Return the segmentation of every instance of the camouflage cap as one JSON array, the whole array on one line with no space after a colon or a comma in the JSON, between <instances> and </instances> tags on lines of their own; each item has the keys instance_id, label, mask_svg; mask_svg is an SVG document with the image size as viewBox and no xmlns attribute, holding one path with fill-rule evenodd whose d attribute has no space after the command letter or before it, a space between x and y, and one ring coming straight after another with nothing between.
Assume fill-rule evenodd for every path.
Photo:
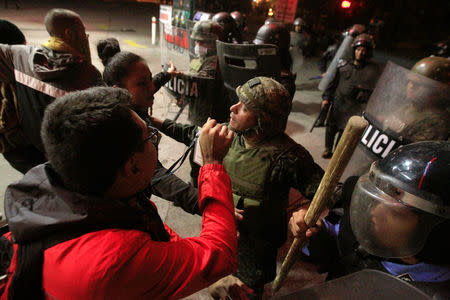
<instances>
[{"instance_id":1,"label":"camouflage cap","mask_svg":"<svg viewBox=\"0 0 450 300\"><path fill-rule=\"evenodd\" d=\"M236 92L241 102L245 104L248 109L256 113L258 120L258 129L266 136L272 136L280 133L284 131L286 127L287 121L291 108L291 98L285 87L274 79L266 77L255 77L244 84L236 88Z\"/></svg>"},{"instance_id":2,"label":"camouflage cap","mask_svg":"<svg viewBox=\"0 0 450 300\"><path fill-rule=\"evenodd\" d=\"M205 41L209 41L222 40L223 36L223 30L221 26L216 22L211 20L203 20L195 23L191 33L190 38L194 40Z\"/></svg>"}]
</instances>

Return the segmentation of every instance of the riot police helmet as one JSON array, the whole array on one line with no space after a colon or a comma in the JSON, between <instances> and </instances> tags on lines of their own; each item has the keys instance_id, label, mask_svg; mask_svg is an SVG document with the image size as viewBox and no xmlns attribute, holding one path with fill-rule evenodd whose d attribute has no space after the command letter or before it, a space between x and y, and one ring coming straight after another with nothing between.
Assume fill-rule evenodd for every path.
<instances>
[{"instance_id":1,"label":"riot police helmet","mask_svg":"<svg viewBox=\"0 0 450 300\"><path fill-rule=\"evenodd\" d=\"M346 34L346 35L350 35L354 37L358 37L357 36L366 32L366 26L362 24L354 24L353 26L347 29Z\"/></svg>"},{"instance_id":2,"label":"riot police helmet","mask_svg":"<svg viewBox=\"0 0 450 300\"><path fill-rule=\"evenodd\" d=\"M302 18L298 17L294 20L293 25L296 26L305 26L306 24L306 23Z\"/></svg>"},{"instance_id":3,"label":"riot police helmet","mask_svg":"<svg viewBox=\"0 0 450 300\"><path fill-rule=\"evenodd\" d=\"M260 27L255 38L253 42L255 44L272 44L277 45L281 49L288 49L290 45L290 35L288 31L284 25L279 23L270 23L264 25Z\"/></svg>"},{"instance_id":4,"label":"riot police helmet","mask_svg":"<svg viewBox=\"0 0 450 300\"><path fill-rule=\"evenodd\" d=\"M442 240L448 235L450 228L450 198L448 192L448 178L450 178L450 141L425 141L407 145L391 152L383 159L373 163L369 172L359 178L352 195L350 210L350 219L353 232L361 246L369 253L378 257L393 258L401 258L414 256L422 261L433 263L449 262L450 246L442 246Z\"/></svg>"},{"instance_id":5,"label":"riot police helmet","mask_svg":"<svg viewBox=\"0 0 450 300\"><path fill-rule=\"evenodd\" d=\"M420 60L412 67L411 71L427 77L450 85L450 59L442 57L434 56L432 57L427 57Z\"/></svg>"},{"instance_id":6,"label":"riot police helmet","mask_svg":"<svg viewBox=\"0 0 450 300\"><path fill-rule=\"evenodd\" d=\"M371 36L365 33L362 33L355 37L355 38L352 44L353 52L359 47L364 47L366 50L366 58L370 58L372 56L372 52L374 48L374 44L373 40Z\"/></svg>"},{"instance_id":7,"label":"riot police helmet","mask_svg":"<svg viewBox=\"0 0 450 300\"><path fill-rule=\"evenodd\" d=\"M215 14L212 18L212 20L216 22L221 26L222 26L223 30L224 41L227 42L232 42L232 40L236 32L236 27L237 29L236 23L232 16L229 13L225 12L220 12Z\"/></svg>"},{"instance_id":8,"label":"riot police helmet","mask_svg":"<svg viewBox=\"0 0 450 300\"><path fill-rule=\"evenodd\" d=\"M242 14L238 11L234 11L230 13L231 16L234 20L236 24L237 30L241 32L244 31L245 27L246 27L246 23L244 15Z\"/></svg>"},{"instance_id":9,"label":"riot police helmet","mask_svg":"<svg viewBox=\"0 0 450 300\"><path fill-rule=\"evenodd\" d=\"M281 22L272 17L269 18L267 18L264 23L264 25L274 23L279 23Z\"/></svg>"},{"instance_id":10,"label":"riot police helmet","mask_svg":"<svg viewBox=\"0 0 450 300\"><path fill-rule=\"evenodd\" d=\"M309 29L306 22L302 19L302 18L298 17L294 20L293 24L294 26L294 31L299 32L299 33L305 31L305 30L308 31L307 29Z\"/></svg>"},{"instance_id":11,"label":"riot police helmet","mask_svg":"<svg viewBox=\"0 0 450 300\"><path fill-rule=\"evenodd\" d=\"M291 109L291 98L285 87L277 81L271 78L260 76L249 80L241 86L236 87L236 93L242 103L246 105L247 109L253 112L257 115L257 128L254 130L265 137L269 137L277 135L284 132Z\"/></svg>"}]
</instances>

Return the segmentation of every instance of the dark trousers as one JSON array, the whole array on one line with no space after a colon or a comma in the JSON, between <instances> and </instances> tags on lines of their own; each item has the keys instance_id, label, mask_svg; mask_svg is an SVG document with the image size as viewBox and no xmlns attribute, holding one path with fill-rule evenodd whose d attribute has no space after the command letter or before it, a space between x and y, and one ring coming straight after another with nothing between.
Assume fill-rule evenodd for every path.
<instances>
[{"instance_id":1,"label":"dark trousers","mask_svg":"<svg viewBox=\"0 0 450 300\"><path fill-rule=\"evenodd\" d=\"M325 135L325 149L330 151L334 151L334 147L339 143L340 138L342 134L342 130L339 130L335 124L328 124L326 128ZM336 137L337 134L337 139ZM336 143L335 141L336 138Z\"/></svg>"}]
</instances>

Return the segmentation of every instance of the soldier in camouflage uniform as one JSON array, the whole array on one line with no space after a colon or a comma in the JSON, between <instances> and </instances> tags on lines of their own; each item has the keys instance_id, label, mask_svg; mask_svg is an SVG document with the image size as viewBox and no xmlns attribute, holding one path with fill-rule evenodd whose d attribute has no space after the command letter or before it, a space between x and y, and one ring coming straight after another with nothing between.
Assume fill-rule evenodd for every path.
<instances>
[{"instance_id":1,"label":"soldier in camouflage uniform","mask_svg":"<svg viewBox=\"0 0 450 300\"><path fill-rule=\"evenodd\" d=\"M425 101L421 92L422 89L426 90L432 88L426 86L426 81L420 79L421 75L443 83L449 85L450 83L450 59L442 57L427 57L417 62L411 70L420 75L410 74L406 94L408 104L400 108L397 115L400 117L395 120L387 120L386 122L396 122L396 124L389 124L389 127L400 133L404 142L407 143L430 140L447 140L449 136L450 123L449 116L450 110L448 93L442 94L440 90L435 90L431 98Z\"/></svg>"},{"instance_id":2,"label":"soldier in camouflage uniform","mask_svg":"<svg viewBox=\"0 0 450 300\"><path fill-rule=\"evenodd\" d=\"M234 202L238 212L242 213L238 227L240 235L238 243L238 273L215 284L215 288L211 288L211 294L218 297L218 290L226 290L234 283L243 282L255 291L251 298L261 299L264 285L275 278L277 250L286 241L288 193L291 187L297 189L308 199L312 199L324 172L314 161L308 151L284 133L291 107L290 96L286 89L275 80L265 77L256 77L235 89L240 101L230 108L231 113L229 126L236 133L229 151L224 160L224 165L231 179ZM161 131L181 142L189 144L195 134L196 128L192 126L180 125L169 120L154 122L160 125Z\"/></svg>"},{"instance_id":3,"label":"soldier in camouflage uniform","mask_svg":"<svg viewBox=\"0 0 450 300\"><path fill-rule=\"evenodd\" d=\"M214 91L218 91L213 100L209 94L204 97L198 98L194 100L187 98L182 101L189 100L189 118L194 125L201 126L205 123L208 117L214 118L219 122L225 122L228 117L228 110L230 105L224 95L224 90L223 83L218 66L216 51L216 40L222 40L223 36L223 30L219 23L209 20L199 21L195 24L190 37L195 42L195 57L191 60L188 75L215 79L209 84L214 84Z\"/></svg>"},{"instance_id":4,"label":"soldier in camouflage uniform","mask_svg":"<svg viewBox=\"0 0 450 300\"><path fill-rule=\"evenodd\" d=\"M357 36L352 44L353 50L353 56L352 61L347 61L342 59L338 62L336 76L329 84L322 95L322 107L326 107L331 102L333 103L325 137L325 150L321 156L329 159L332 155L335 138L337 134L337 142L342 133L349 118L353 115L361 115L381 73L381 69L378 65L368 61L374 46L371 37L364 33Z\"/></svg>"},{"instance_id":5,"label":"soldier in camouflage uniform","mask_svg":"<svg viewBox=\"0 0 450 300\"><path fill-rule=\"evenodd\" d=\"M190 37L194 42L195 46L194 50L195 54L195 58L191 60L190 67L190 72L202 77L216 78L217 60L215 42L218 38L220 41L223 34L221 26L217 23L210 20L205 21L200 21L195 24Z\"/></svg>"}]
</instances>

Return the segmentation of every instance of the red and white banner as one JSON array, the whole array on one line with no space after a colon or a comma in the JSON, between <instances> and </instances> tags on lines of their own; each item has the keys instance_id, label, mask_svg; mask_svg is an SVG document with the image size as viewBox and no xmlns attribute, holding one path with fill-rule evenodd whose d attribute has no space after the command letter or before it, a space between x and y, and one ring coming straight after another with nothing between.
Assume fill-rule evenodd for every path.
<instances>
[{"instance_id":1,"label":"red and white banner","mask_svg":"<svg viewBox=\"0 0 450 300\"><path fill-rule=\"evenodd\" d=\"M166 5L160 5L160 14L159 18L160 22L165 24L169 24L171 23L172 15L172 6Z\"/></svg>"},{"instance_id":2,"label":"red and white banner","mask_svg":"<svg viewBox=\"0 0 450 300\"><path fill-rule=\"evenodd\" d=\"M293 23L295 18L297 8L297 4L298 0L279 0L276 2L275 11L275 19L276 19L285 23Z\"/></svg>"},{"instance_id":3,"label":"red and white banner","mask_svg":"<svg viewBox=\"0 0 450 300\"><path fill-rule=\"evenodd\" d=\"M168 34L172 32L171 21L172 23L172 6L166 5L160 5L160 12L159 21L164 24L164 31Z\"/></svg>"}]
</instances>

